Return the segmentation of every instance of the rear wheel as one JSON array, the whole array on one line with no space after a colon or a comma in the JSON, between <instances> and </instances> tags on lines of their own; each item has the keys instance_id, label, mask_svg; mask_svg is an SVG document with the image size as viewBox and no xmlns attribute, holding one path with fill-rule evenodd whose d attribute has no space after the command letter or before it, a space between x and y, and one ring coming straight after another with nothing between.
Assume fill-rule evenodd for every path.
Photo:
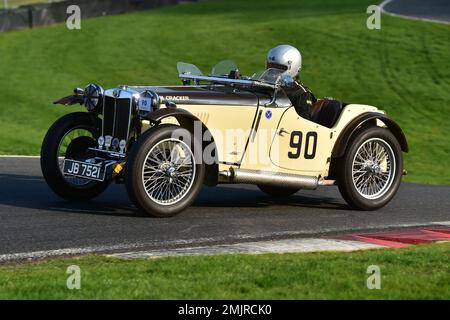
<instances>
[{"instance_id":1,"label":"rear wheel","mask_svg":"<svg viewBox=\"0 0 450 320\"><path fill-rule=\"evenodd\" d=\"M202 187L205 174L205 166L202 160L197 161L194 155L194 145L202 144L195 144L193 135L186 130L174 125L162 125L148 131L134 144L126 165L125 184L130 197L137 207L150 216L159 217L170 217L187 208L195 199ZM176 130L183 130L182 136L188 138L187 140L180 138Z\"/></svg>"},{"instance_id":2,"label":"rear wheel","mask_svg":"<svg viewBox=\"0 0 450 320\"><path fill-rule=\"evenodd\" d=\"M380 208L387 204L395 195L400 185L403 169L403 164L402 151L398 142L391 132L387 129L378 127L370 127L361 130L353 139L343 158L341 160L338 182L339 189L343 197L352 207L363 210L375 210Z\"/></svg>"},{"instance_id":3,"label":"rear wheel","mask_svg":"<svg viewBox=\"0 0 450 320\"><path fill-rule=\"evenodd\" d=\"M88 113L80 112L76 112L64 116L57 120L49 129L44 139L41 150L41 168L44 178L51 189L58 195L67 200L87 200L96 197L107 188L109 182L99 182L62 174L64 158L84 161L95 156L88 148L96 146L95 136L98 125L97 119Z\"/></svg>"},{"instance_id":4,"label":"rear wheel","mask_svg":"<svg viewBox=\"0 0 450 320\"><path fill-rule=\"evenodd\" d=\"M301 189L294 188L290 188L278 187L262 185L258 185L258 188L265 193L270 196L275 197L287 197L292 195L299 191Z\"/></svg>"}]
</instances>

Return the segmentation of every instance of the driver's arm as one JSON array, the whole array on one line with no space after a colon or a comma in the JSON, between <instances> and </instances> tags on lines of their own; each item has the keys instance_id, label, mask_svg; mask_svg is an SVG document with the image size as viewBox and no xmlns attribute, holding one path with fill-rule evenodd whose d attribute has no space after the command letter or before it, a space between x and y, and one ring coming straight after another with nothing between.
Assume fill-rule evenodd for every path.
<instances>
[{"instance_id":1,"label":"driver's arm","mask_svg":"<svg viewBox=\"0 0 450 320\"><path fill-rule=\"evenodd\" d=\"M297 113L302 117L309 120L311 119L311 109L312 105L316 100L315 96L312 93L308 88L300 83L296 82L295 83L294 87L286 91L286 93L288 96Z\"/></svg>"}]
</instances>

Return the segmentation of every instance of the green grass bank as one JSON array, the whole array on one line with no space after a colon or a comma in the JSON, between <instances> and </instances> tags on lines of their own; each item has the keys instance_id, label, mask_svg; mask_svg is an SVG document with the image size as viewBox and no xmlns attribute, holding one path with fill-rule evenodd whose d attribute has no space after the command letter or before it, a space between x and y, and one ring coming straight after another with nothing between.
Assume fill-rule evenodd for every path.
<instances>
[{"instance_id":1,"label":"green grass bank","mask_svg":"<svg viewBox=\"0 0 450 320\"><path fill-rule=\"evenodd\" d=\"M406 155L407 181L417 182L450 184L450 170L447 161L450 151L450 138L447 121L450 117L450 25L413 21L382 15L381 30L367 30L366 25L366 8L373 2L369 0L260 1L254 0L221 0L186 4L143 12L82 20L82 30L68 30L64 24L0 34L0 154L38 154L44 134L53 121L63 114L83 108L54 106L52 101L71 92L74 87L96 81L106 88L121 84L141 84L158 85L179 83L175 66L177 61L193 62L206 71L217 61L227 58L235 60L244 74L250 74L263 68L267 50L280 43L289 43L300 48L303 56L302 80L319 96L332 96L346 101L376 105L387 111L403 128L410 144L410 153Z\"/></svg>"}]
</instances>

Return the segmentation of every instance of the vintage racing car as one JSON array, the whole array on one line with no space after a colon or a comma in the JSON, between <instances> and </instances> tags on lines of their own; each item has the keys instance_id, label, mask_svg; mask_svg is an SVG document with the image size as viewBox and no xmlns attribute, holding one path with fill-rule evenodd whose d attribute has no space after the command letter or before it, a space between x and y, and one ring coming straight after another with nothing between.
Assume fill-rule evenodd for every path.
<instances>
[{"instance_id":1,"label":"vintage racing car","mask_svg":"<svg viewBox=\"0 0 450 320\"><path fill-rule=\"evenodd\" d=\"M272 196L288 196L302 189L315 189L319 186L337 185L343 197L351 207L363 210L373 210L382 207L392 199L399 187L404 170L402 152L408 152L407 141L400 127L382 111L373 106L357 104L348 104L329 98L320 99L312 106L312 117L309 121L299 116L283 90L293 85L293 79L275 68L247 77L241 76L236 65L229 59L214 66L209 74L205 76L195 65L179 62L177 66L183 86L131 86L123 85L107 90L96 84L90 84L84 89L75 89L74 94L54 102L63 105L84 104L88 112L68 113L53 124L44 138L41 153L42 172L50 188L61 197L71 200L87 200L95 197L105 190L111 182L125 183L130 198L140 210L152 216L161 217L172 216L192 204L203 184L211 186L226 183L256 184L262 191Z\"/></svg>"}]
</instances>

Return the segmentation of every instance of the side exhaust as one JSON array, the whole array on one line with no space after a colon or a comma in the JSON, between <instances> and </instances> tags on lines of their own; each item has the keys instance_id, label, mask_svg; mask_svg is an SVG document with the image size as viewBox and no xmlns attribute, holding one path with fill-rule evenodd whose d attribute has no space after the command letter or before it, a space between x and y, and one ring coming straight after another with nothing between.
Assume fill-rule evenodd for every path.
<instances>
[{"instance_id":1,"label":"side exhaust","mask_svg":"<svg viewBox=\"0 0 450 320\"><path fill-rule=\"evenodd\" d=\"M253 184L273 186L282 186L288 188L317 189L319 182L318 177L278 173L268 172L253 170L247 170L230 168L230 171L219 171L220 176L228 178L228 181L232 183Z\"/></svg>"}]
</instances>

